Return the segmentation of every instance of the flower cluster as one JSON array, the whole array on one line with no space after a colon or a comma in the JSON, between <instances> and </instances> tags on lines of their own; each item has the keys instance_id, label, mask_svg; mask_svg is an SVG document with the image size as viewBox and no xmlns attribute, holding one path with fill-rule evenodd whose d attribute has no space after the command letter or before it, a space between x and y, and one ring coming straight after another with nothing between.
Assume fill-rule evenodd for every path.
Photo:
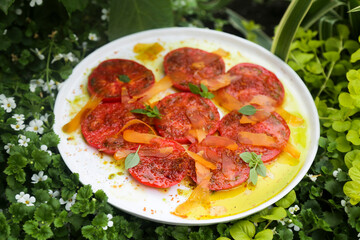
<instances>
[{"instance_id":1,"label":"flower cluster","mask_svg":"<svg viewBox=\"0 0 360 240\"><path fill-rule=\"evenodd\" d=\"M53 63L62 59L64 59L65 62L69 61L72 62L78 62L79 60L73 53L69 52L70 53L64 54L60 53L54 56L53 60L50 62Z\"/></svg>"},{"instance_id":2,"label":"flower cluster","mask_svg":"<svg viewBox=\"0 0 360 240\"><path fill-rule=\"evenodd\" d=\"M113 221L110 220L114 217L110 214L107 214L108 221L107 226L103 227L104 230L107 230L109 228L107 227L112 227L113 225Z\"/></svg>"},{"instance_id":3,"label":"flower cluster","mask_svg":"<svg viewBox=\"0 0 360 240\"><path fill-rule=\"evenodd\" d=\"M76 192L73 196L66 200L65 200L62 198L60 198L60 204L64 205L65 203L65 209L68 211L70 211L71 205L72 207L75 203L77 194Z\"/></svg>"},{"instance_id":4,"label":"flower cluster","mask_svg":"<svg viewBox=\"0 0 360 240\"><path fill-rule=\"evenodd\" d=\"M4 94L0 94L0 106L8 113L10 113L12 110L16 108L16 104L14 98L15 97L11 97L7 98Z\"/></svg>"},{"instance_id":5,"label":"flower cluster","mask_svg":"<svg viewBox=\"0 0 360 240\"><path fill-rule=\"evenodd\" d=\"M15 131L19 131L24 129L25 128L24 119L25 121L25 116L22 114L15 114L11 117L15 119L16 119L16 124L10 124L11 128L15 130Z\"/></svg>"},{"instance_id":6,"label":"flower cluster","mask_svg":"<svg viewBox=\"0 0 360 240\"><path fill-rule=\"evenodd\" d=\"M34 79L30 81L30 83L29 88L31 92L35 92L38 87L42 88L43 91L49 94L53 95L52 90L54 90L60 87L55 81L51 79L49 82L46 82L42 79Z\"/></svg>"},{"instance_id":7,"label":"flower cluster","mask_svg":"<svg viewBox=\"0 0 360 240\"><path fill-rule=\"evenodd\" d=\"M21 192L15 196L15 198L17 201L17 202L26 204L26 206L34 206L35 201L36 203L36 199L35 197L28 195L30 194L26 194L23 192Z\"/></svg>"}]
</instances>

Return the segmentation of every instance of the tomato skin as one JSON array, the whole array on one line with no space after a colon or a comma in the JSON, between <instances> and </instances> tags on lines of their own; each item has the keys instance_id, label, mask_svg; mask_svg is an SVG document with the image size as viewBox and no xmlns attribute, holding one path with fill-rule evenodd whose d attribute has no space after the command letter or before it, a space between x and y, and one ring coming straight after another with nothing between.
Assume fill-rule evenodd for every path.
<instances>
[{"instance_id":1,"label":"tomato skin","mask_svg":"<svg viewBox=\"0 0 360 240\"><path fill-rule=\"evenodd\" d=\"M89 145L107 154L114 154L117 150L122 148L129 149L136 149L139 144L135 143L130 143L124 140L121 135L114 137L129 120L137 118L136 116L129 111L132 109L139 108L143 108L143 105L137 102L130 104L124 104L117 102L100 103L94 110L86 115L81 124L81 130L85 139ZM128 128L140 132L148 133L149 129L145 126L141 124L136 124Z\"/></svg>"},{"instance_id":2,"label":"tomato skin","mask_svg":"<svg viewBox=\"0 0 360 240\"><path fill-rule=\"evenodd\" d=\"M289 139L290 135L290 130L286 122L280 115L275 112L271 113L270 117L260 122L253 124L248 123L244 124L241 124L240 121L242 114L236 111L232 111L222 118L220 122L219 129L220 136L224 136L237 141L238 137L238 132L264 133L274 138L278 147L276 148L249 145L249 144L238 144L242 151L254 152L258 154L262 154L262 162L268 162L274 159L280 154L287 143Z\"/></svg>"},{"instance_id":3,"label":"tomato skin","mask_svg":"<svg viewBox=\"0 0 360 240\"><path fill-rule=\"evenodd\" d=\"M127 90L130 97L143 93L151 87L155 82L155 78L151 70L148 69L144 66L136 62L131 60L121 59L110 59L100 63L91 73L88 78L88 90L91 95L95 95L102 98L104 102L115 101L121 101L121 92L122 87L126 87ZM126 75L131 79L129 83L122 82L118 79L119 75Z\"/></svg>"},{"instance_id":4,"label":"tomato skin","mask_svg":"<svg viewBox=\"0 0 360 240\"><path fill-rule=\"evenodd\" d=\"M176 74L181 73L184 77L177 79L172 79L174 87L182 91L190 91L188 84L191 83L200 86L200 81L206 78L212 78L225 73L225 63L221 57L213 53L207 52L203 50L194 48L186 47L182 47L184 48L179 48L172 51L167 54L164 59L164 68L165 74L171 76L172 74ZM194 68L194 64L203 62L205 66L200 69L198 68Z\"/></svg>"},{"instance_id":5,"label":"tomato skin","mask_svg":"<svg viewBox=\"0 0 360 240\"><path fill-rule=\"evenodd\" d=\"M195 143L195 144L190 145L189 150L194 152L198 152L202 151L204 156L206 160L210 161L216 165L218 169L211 170L212 176L210 180L209 189L214 191L230 189L239 185L247 180L249 176L250 169L247 164L241 159L239 155L243 150L230 150L224 147L210 147ZM195 167L195 162L191 160L189 168L189 176L197 183ZM225 164L229 164L226 167Z\"/></svg>"},{"instance_id":6,"label":"tomato skin","mask_svg":"<svg viewBox=\"0 0 360 240\"><path fill-rule=\"evenodd\" d=\"M180 143L189 143L188 132L191 128L191 123L186 114L186 110L191 107L195 107L199 113L203 114L206 123L205 126L205 131L208 135L212 134L217 130L219 123L220 116L216 107L209 99L203 98L198 95L191 93L182 92L180 93L175 93L167 96L158 102L157 106L159 110L162 115L162 119L155 119L155 126L160 135L166 138L172 139Z\"/></svg>"},{"instance_id":7,"label":"tomato skin","mask_svg":"<svg viewBox=\"0 0 360 240\"><path fill-rule=\"evenodd\" d=\"M252 98L257 95L265 95L275 100L275 106L280 106L283 102L285 93L284 88L282 84L279 80L274 73L258 65L249 63L241 63L232 67L227 73L231 76L236 77L231 83L230 85L223 88L226 92L234 97L244 104L249 103Z\"/></svg>"},{"instance_id":8,"label":"tomato skin","mask_svg":"<svg viewBox=\"0 0 360 240\"><path fill-rule=\"evenodd\" d=\"M140 159L140 163L134 167L128 169L129 173L137 180L141 183L148 186L158 188L167 188L177 184L186 176L190 159L181 145L174 141L166 139L157 138L153 140L151 144L142 144L139 153ZM147 148L152 149L161 148L165 147L173 147L173 152L166 157L154 157L142 156L141 149Z\"/></svg>"}]
</instances>

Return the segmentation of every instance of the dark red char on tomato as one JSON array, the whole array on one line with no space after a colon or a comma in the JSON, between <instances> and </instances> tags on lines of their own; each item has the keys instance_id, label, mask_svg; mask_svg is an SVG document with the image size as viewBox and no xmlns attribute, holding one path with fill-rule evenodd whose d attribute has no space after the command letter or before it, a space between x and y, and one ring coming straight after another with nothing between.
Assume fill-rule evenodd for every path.
<instances>
[{"instance_id":1,"label":"dark red char on tomato","mask_svg":"<svg viewBox=\"0 0 360 240\"><path fill-rule=\"evenodd\" d=\"M189 143L191 138L189 132L193 127L191 120L197 117L203 129L207 135L211 135L217 130L220 117L219 113L215 105L210 100L195 94L186 92L182 92L180 93L175 93L167 96L158 102L157 106L161 115L162 115L161 119L155 119L155 127L160 135L166 138L174 140L180 143Z\"/></svg>"},{"instance_id":2,"label":"dark red char on tomato","mask_svg":"<svg viewBox=\"0 0 360 240\"><path fill-rule=\"evenodd\" d=\"M280 154L287 143L289 139L290 135L290 130L287 124L283 118L278 114L274 112L266 119L260 122L254 124L248 123L244 124L240 123L240 121L242 114L236 111L232 111L222 118L220 122L219 129L220 135L234 140L238 142L239 132L263 133L274 138L277 146L276 148L260 146L256 146L248 144L242 144L238 143L239 147L239 151L244 152L254 152L259 155L260 153L262 156L261 158L263 162L268 162L276 158Z\"/></svg>"},{"instance_id":3,"label":"dark red char on tomato","mask_svg":"<svg viewBox=\"0 0 360 240\"><path fill-rule=\"evenodd\" d=\"M127 90L130 97L144 93L146 91L154 84L155 80L154 76L151 70L148 69L144 66L136 62L131 60L121 59L110 59L100 63L91 73L88 78L88 90L91 95L95 95L99 97L104 98L103 101L120 101L121 97L122 87L126 87ZM131 79L128 83L119 80L119 76L124 75Z\"/></svg>"},{"instance_id":4,"label":"dark red char on tomato","mask_svg":"<svg viewBox=\"0 0 360 240\"><path fill-rule=\"evenodd\" d=\"M168 53L164 58L164 68L165 74L171 77L173 84L173 86L180 90L185 91L190 91L188 84L191 83L200 86L200 81L204 79L210 79L225 73L225 65L223 59L218 54L212 53L199 49L187 47L183 47L174 50Z\"/></svg>"},{"instance_id":5,"label":"dark red char on tomato","mask_svg":"<svg viewBox=\"0 0 360 240\"><path fill-rule=\"evenodd\" d=\"M89 145L107 154L113 154L120 149L136 149L139 144L127 142L123 139L121 134L115 138L116 135L128 121L136 118L136 116L129 111L136 108L143 108L143 105L137 102L130 104L123 104L119 102L108 102L99 104L96 108L85 117L81 123L81 130L85 139ZM138 132L147 133L149 132L149 128L142 124L134 124L128 128Z\"/></svg>"},{"instance_id":6,"label":"dark red char on tomato","mask_svg":"<svg viewBox=\"0 0 360 240\"><path fill-rule=\"evenodd\" d=\"M148 186L159 188L167 188L177 184L187 175L188 171L188 166L190 159L182 146L176 142L171 140L159 138L154 138L150 144L142 144L140 148L138 153L140 158L139 164L134 167L128 169L129 173L137 180L141 183ZM145 152L153 151L162 148L172 148L172 152L163 156L158 156L154 155L150 156L144 153Z\"/></svg>"},{"instance_id":7,"label":"dark red char on tomato","mask_svg":"<svg viewBox=\"0 0 360 240\"><path fill-rule=\"evenodd\" d=\"M275 100L275 106L280 106L283 102L285 92L282 84L279 80L274 73L258 65L249 63L240 63L231 68L227 73L231 76L231 84L223 88L221 88L241 102L245 104L250 102L254 96L259 95L264 95L269 97Z\"/></svg>"},{"instance_id":8,"label":"dark red char on tomato","mask_svg":"<svg viewBox=\"0 0 360 240\"><path fill-rule=\"evenodd\" d=\"M200 144L195 143L195 144L190 145L189 150L193 152L197 153L201 152L203 157L207 160L215 164L217 168L215 170L211 170L212 176L210 180L209 189L215 191L228 189L239 185L247 180L249 176L250 169L247 163L242 160L238 154L242 153L237 150L231 150L224 147L215 147L203 146ZM191 160L189 167L189 175L196 183L197 181L195 166L195 162Z\"/></svg>"}]
</instances>

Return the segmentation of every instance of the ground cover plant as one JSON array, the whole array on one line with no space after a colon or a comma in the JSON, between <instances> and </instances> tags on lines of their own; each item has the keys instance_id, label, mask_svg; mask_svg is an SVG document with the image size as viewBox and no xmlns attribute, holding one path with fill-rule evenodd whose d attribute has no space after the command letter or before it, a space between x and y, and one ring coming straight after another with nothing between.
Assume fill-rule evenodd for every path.
<instances>
[{"instance_id":1,"label":"ground cover plant","mask_svg":"<svg viewBox=\"0 0 360 240\"><path fill-rule=\"evenodd\" d=\"M360 13L358 0L326 1L284 1L286 6L290 4L288 10L274 35L265 34L260 25L241 16L241 12L229 7L235 5L228 0L159 0L155 1L137 0L126 1L52 0L2 0L0 6L0 150L0 239L213 239L360 239L360 112ZM91 186L80 184L78 175L68 170L57 150L58 138L51 129L54 122L53 107L57 92L78 62L94 50L114 39L141 30L169 26L184 26L207 27L240 35L269 49L288 62L304 81L313 96L320 116L321 134L317 156L308 174L295 189L272 207L244 219L232 222L200 227L173 226L155 223L131 216L114 208L107 203L107 196L100 190L93 193ZM262 11L273 4L273 0L246 1ZM289 18L300 24L287 26Z\"/></svg>"}]
</instances>

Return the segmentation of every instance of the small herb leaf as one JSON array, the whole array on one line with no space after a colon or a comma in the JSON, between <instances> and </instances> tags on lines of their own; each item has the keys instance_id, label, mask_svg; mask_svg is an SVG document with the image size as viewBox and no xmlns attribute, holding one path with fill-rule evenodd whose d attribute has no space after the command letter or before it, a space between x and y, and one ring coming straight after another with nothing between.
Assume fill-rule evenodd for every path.
<instances>
[{"instance_id":1,"label":"small herb leaf","mask_svg":"<svg viewBox=\"0 0 360 240\"><path fill-rule=\"evenodd\" d=\"M140 145L135 153L132 153L128 154L128 155L125 159L125 169L128 169L134 167L139 164L140 160L140 158L138 154L139 148L140 150L141 145Z\"/></svg>"},{"instance_id":2,"label":"small herb leaf","mask_svg":"<svg viewBox=\"0 0 360 240\"><path fill-rule=\"evenodd\" d=\"M239 108L238 112L248 116L251 115L255 114L258 111L254 106L250 105L247 105L243 106L240 110Z\"/></svg>"},{"instance_id":3,"label":"small herb leaf","mask_svg":"<svg viewBox=\"0 0 360 240\"><path fill-rule=\"evenodd\" d=\"M142 114L152 118L157 117L155 118L161 119L161 115L158 108L155 105L154 108L151 108L151 106L145 104L145 109L134 109L130 111L133 113Z\"/></svg>"},{"instance_id":4,"label":"small herb leaf","mask_svg":"<svg viewBox=\"0 0 360 240\"><path fill-rule=\"evenodd\" d=\"M266 168L261 159L261 155L257 155L256 153L252 152L244 152L240 154L240 156L244 162L248 163L248 164L250 168L250 173L249 177L251 182L255 185L257 184L258 175L265 177L266 177Z\"/></svg>"},{"instance_id":5,"label":"small herb leaf","mask_svg":"<svg viewBox=\"0 0 360 240\"><path fill-rule=\"evenodd\" d=\"M214 98L214 94L208 91L208 89L204 84L200 84L200 88L197 86L191 83L189 83L189 86L190 90L192 93L200 95L202 97L210 99Z\"/></svg>"},{"instance_id":6,"label":"small herb leaf","mask_svg":"<svg viewBox=\"0 0 360 240\"><path fill-rule=\"evenodd\" d=\"M118 78L121 82L128 83L130 82L130 78L126 75L118 75Z\"/></svg>"}]
</instances>

